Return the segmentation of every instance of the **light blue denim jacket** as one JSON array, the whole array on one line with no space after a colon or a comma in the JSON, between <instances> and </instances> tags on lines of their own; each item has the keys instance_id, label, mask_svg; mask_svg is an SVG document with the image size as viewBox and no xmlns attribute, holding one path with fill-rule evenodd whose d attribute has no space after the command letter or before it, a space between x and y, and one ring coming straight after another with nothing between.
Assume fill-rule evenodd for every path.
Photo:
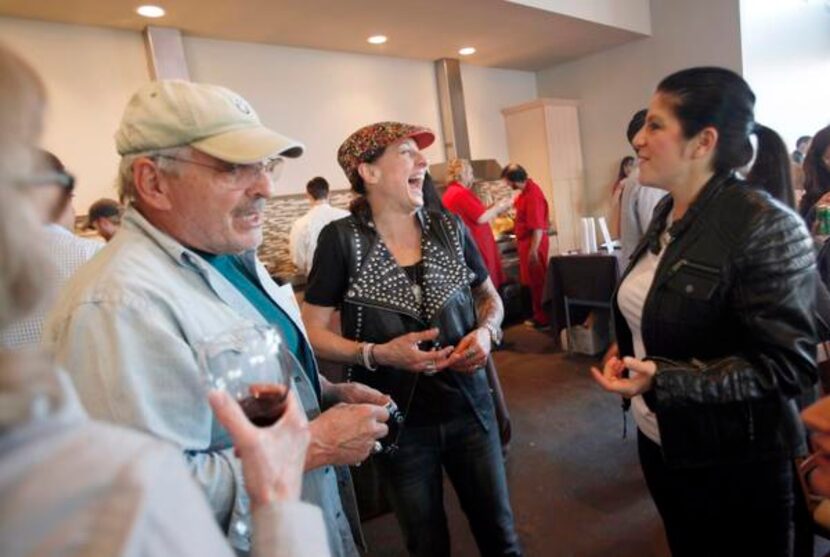
<instances>
[{"instance_id":1,"label":"light blue denim jacket","mask_svg":"<svg viewBox=\"0 0 830 557\"><path fill-rule=\"evenodd\" d=\"M44 342L53 347L59 364L69 371L84 406L93 417L147 431L182 448L194 476L205 491L218 520L235 548L246 552L250 546L250 516L240 464L225 433L214 420L206 396L193 347L197 341L230 329L265 323L264 318L231 283L203 259L152 225L133 208L127 211L122 229L95 258L80 269L65 287L44 328ZM327 466L305 473L302 499L322 508L333 556L358 556L354 540L362 541L349 469ZM304 335L305 331L291 286L274 283L253 250L240 256L274 302L283 308ZM320 414L319 400L308 377L301 373L294 376L294 387L310 421Z\"/></svg>"}]
</instances>

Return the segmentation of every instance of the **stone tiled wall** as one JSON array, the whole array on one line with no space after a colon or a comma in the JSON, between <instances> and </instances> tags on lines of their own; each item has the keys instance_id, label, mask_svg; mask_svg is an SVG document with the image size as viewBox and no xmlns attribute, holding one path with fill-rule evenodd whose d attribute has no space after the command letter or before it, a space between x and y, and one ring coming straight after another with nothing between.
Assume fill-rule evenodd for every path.
<instances>
[{"instance_id":1,"label":"stone tiled wall","mask_svg":"<svg viewBox=\"0 0 830 557\"><path fill-rule=\"evenodd\" d=\"M275 197L268 201L266 207L266 220L263 232L264 236L263 243L259 250L259 256L271 274L289 281L297 274L297 270L290 260L288 245L289 232L293 222L307 212L310 207L306 194ZM503 185L501 181L479 182L473 189L485 205L490 205L501 199L512 195L512 191ZM352 193L348 190L331 191L330 203L335 206L347 209L352 198ZM98 237L94 230L83 230L82 227L86 220L86 215L79 215L76 219L76 233L86 236ZM443 193L443 187L439 187L439 194Z\"/></svg>"},{"instance_id":2,"label":"stone tiled wall","mask_svg":"<svg viewBox=\"0 0 830 557\"><path fill-rule=\"evenodd\" d=\"M473 186L473 190L486 206L489 206L502 199L511 197L514 192L500 180L494 180L496 181L478 182Z\"/></svg>"},{"instance_id":3,"label":"stone tiled wall","mask_svg":"<svg viewBox=\"0 0 830 557\"><path fill-rule=\"evenodd\" d=\"M266 208L266 215L263 233L263 243L259 250L259 256L263 263L272 275L288 280L297 275L297 269L290 260L288 242L288 237L292 224L309 210L310 205L305 194L277 197L268 201ZM347 209L353 195L349 190L331 191L330 198L330 203L334 206Z\"/></svg>"},{"instance_id":4,"label":"stone tiled wall","mask_svg":"<svg viewBox=\"0 0 830 557\"><path fill-rule=\"evenodd\" d=\"M288 236L292 223L309 210L309 202L304 194L275 197L267 203L266 214L266 223L264 229L264 240L259 252L259 256L271 274L289 281L298 272L290 260L288 245ZM503 185L501 181L479 182L473 189L486 205L490 205L501 199L512 195L512 191ZM353 197L349 190L331 191L330 201L332 205L346 209ZM439 194L444 189L439 187Z\"/></svg>"}]
</instances>

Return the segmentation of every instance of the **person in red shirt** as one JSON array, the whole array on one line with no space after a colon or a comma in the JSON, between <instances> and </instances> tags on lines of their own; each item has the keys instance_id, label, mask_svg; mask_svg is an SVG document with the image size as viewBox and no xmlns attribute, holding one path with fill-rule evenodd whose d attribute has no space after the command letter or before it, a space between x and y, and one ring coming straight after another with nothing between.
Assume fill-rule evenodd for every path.
<instances>
[{"instance_id":1,"label":"person in red shirt","mask_svg":"<svg viewBox=\"0 0 830 557\"><path fill-rule=\"evenodd\" d=\"M533 311L533 319L526 323L538 329L548 328L549 318L542 308L542 297L545 281L549 244L547 233L549 225L548 204L540 188L533 180L529 179L526 170L518 164L510 164L503 169L501 177L510 187L520 192L514 201L515 213L515 223L514 230L517 239L520 269L520 283L530 288Z\"/></svg>"},{"instance_id":2,"label":"person in red shirt","mask_svg":"<svg viewBox=\"0 0 830 557\"><path fill-rule=\"evenodd\" d=\"M510 208L513 203L510 198L499 201L488 209L471 190L474 179L472 167L469 161L465 159L452 159L448 165L447 172L447 179L449 183L442 198L443 205L450 211L459 216L469 230L484 261L494 286L498 289L505 279L499 252L489 222L497 216Z\"/></svg>"}]
</instances>

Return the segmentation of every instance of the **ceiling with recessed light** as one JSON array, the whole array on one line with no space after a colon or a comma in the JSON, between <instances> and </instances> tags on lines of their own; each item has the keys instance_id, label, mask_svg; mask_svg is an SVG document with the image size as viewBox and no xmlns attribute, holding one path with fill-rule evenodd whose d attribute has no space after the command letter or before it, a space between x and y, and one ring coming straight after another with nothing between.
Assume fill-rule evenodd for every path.
<instances>
[{"instance_id":1,"label":"ceiling with recessed light","mask_svg":"<svg viewBox=\"0 0 830 557\"><path fill-rule=\"evenodd\" d=\"M501 0L421 0L414 2L379 0L169 0L152 2L166 10L166 16L156 19L143 18L134 12L141 3L123 0L1 0L0 15L81 24L139 30L147 24L180 28L185 35L428 60L457 56L461 47L475 47L476 53L464 57L464 63L534 71L644 37L642 33ZM380 34L388 36L387 42L380 45L368 44L367 38Z\"/></svg>"}]
</instances>

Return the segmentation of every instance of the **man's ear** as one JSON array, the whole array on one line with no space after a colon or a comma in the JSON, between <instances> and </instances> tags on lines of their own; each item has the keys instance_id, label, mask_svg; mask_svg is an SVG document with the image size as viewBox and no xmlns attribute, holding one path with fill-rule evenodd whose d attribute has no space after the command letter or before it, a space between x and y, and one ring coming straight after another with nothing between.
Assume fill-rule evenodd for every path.
<instances>
[{"instance_id":1,"label":"man's ear","mask_svg":"<svg viewBox=\"0 0 830 557\"><path fill-rule=\"evenodd\" d=\"M142 157L135 160L132 165L132 169L136 192L136 198L146 205L157 210L170 210L172 206L169 197L169 181L162 175L161 171L155 161L148 157Z\"/></svg>"},{"instance_id":2,"label":"man's ear","mask_svg":"<svg viewBox=\"0 0 830 557\"><path fill-rule=\"evenodd\" d=\"M357 168L358 172L364 183L369 184L375 184L379 180L381 172L379 168L371 163L361 162Z\"/></svg>"}]
</instances>

